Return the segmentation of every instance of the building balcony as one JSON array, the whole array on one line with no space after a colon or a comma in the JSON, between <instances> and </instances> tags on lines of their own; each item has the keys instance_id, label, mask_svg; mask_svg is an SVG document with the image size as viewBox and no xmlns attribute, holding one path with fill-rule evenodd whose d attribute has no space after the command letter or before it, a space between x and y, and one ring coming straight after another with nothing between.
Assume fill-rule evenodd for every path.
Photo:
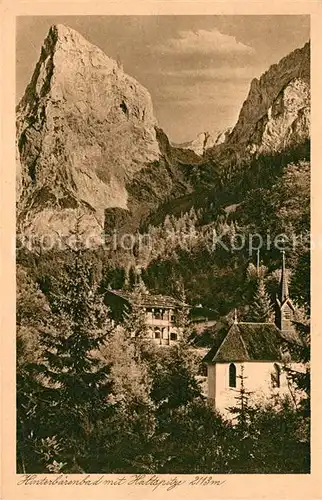
<instances>
[{"instance_id":1,"label":"building balcony","mask_svg":"<svg viewBox=\"0 0 322 500\"><path fill-rule=\"evenodd\" d=\"M169 327L173 327L172 322L167 319L160 319L148 317L146 319L146 324L149 326Z\"/></svg>"}]
</instances>

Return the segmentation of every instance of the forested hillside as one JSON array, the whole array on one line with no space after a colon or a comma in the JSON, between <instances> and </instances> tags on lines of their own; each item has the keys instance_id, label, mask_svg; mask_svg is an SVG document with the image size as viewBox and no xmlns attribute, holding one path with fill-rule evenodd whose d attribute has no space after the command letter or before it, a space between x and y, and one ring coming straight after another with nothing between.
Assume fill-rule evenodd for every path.
<instances>
[{"instance_id":1,"label":"forested hillside","mask_svg":"<svg viewBox=\"0 0 322 500\"><path fill-rule=\"evenodd\" d=\"M162 221L158 223L142 223L142 229L133 234L133 244L130 249L122 249L121 238L123 233L117 234L117 246L113 247L113 239L108 237L106 247L88 250L87 254L93 261L103 286L121 288L133 279L133 270L138 266L142 267L142 276L148 288L159 293L176 294L176 288L179 282L184 285L188 301L193 305L201 303L216 310L219 317L236 307L243 309L250 301L246 270L250 263L255 264L259 247L261 263L267 266L269 275L281 267L281 250L285 247L288 266L292 272L291 293L301 306L309 291L310 181L309 142L298 151L260 158L249 165L244 165L223 173L223 179L218 173L218 183L222 187L194 194L198 203L179 212L172 210L162 216ZM18 253L18 260L41 286L45 287L47 277L54 273L60 274L59 262L68 261L68 250L58 252L55 248L49 251L29 250L23 247ZM56 262L55 269L50 265L55 255ZM271 290L273 300L276 292L274 286ZM278 248L273 242L278 237ZM271 176L265 175L269 167ZM180 207L180 198L177 202Z\"/></svg>"}]
</instances>

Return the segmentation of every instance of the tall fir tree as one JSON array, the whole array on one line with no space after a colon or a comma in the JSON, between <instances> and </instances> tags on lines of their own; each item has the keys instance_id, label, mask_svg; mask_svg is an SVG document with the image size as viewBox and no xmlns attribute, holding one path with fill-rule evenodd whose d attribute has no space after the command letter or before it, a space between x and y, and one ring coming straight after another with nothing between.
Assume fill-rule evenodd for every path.
<instances>
[{"instance_id":1,"label":"tall fir tree","mask_svg":"<svg viewBox=\"0 0 322 500\"><path fill-rule=\"evenodd\" d=\"M310 444L310 417L311 413L310 400L311 387L310 364L310 349L311 339L309 322L304 323L300 322L294 322L295 327L301 340L301 343L295 343L288 346L293 363L285 362L284 371L286 372L289 384L289 388L294 402L300 423L299 427L302 441L306 443L309 448Z\"/></svg>"},{"instance_id":2,"label":"tall fir tree","mask_svg":"<svg viewBox=\"0 0 322 500\"><path fill-rule=\"evenodd\" d=\"M250 417L253 413L252 408L250 404L250 400L252 392L247 390L245 386L245 381L247 378L244 374L244 367L245 366L241 365L240 370L240 374L236 378L240 380L240 388L236 390L237 394L235 398L237 402L236 406L228 408L232 414L236 415L236 420L238 425L243 432L246 432L249 423Z\"/></svg>"},{"instance_id":3,"label":"tall fir tree","mask_svg":"<svg viewBox=\"0 0 322 500\"><path fill-rule=\"evenodd\" d=\"M40 375L43 385L43 389L39 406L40 416L40 424L34 435L39 438L59 436L63 443L63 456L69 467L74 467L74 471L79 471L80 463L85 460L88 439L100 415L106 408L106 398L109 392L108 366L101 363L96 354L112 329L107 310L102 297L98 292L99 285L93 278L93 271L89 263L86 263L85 255L82 249L74 249L74 260L66 266L66 274L63 279L53 279L49 299L52 316L47 326L41 331L40 342L43 349L43 362L34 365L33 369Z\"/></svg>"},{"instance_id":4,"label":"tall fir tree","mask_svg":"<svg viewBox=\"0 0 322 500\"><path fill-rule=\"evenodd\" d=\"M144 310L140 304L141 302L141 294L138 290L132 293L132 301L131 308L125 311L124 320L122 325L128 337L133 339L144 338L147 336L147 332L146 315Z\"/></svg>"},{"instance_id":5,"label":"tall fir tree","mask_svg":"<svg viewBox=\"0 0 322 500\"><path fill-rule=\"evenodd\" d=\"M253 464L255 456L254 454L255 450L254 448L255 442L251 427L255 413L255 411L251 403L252 392L247 390L246 387L245 382L247 378L244 374L244 365L242 364L240 368L240 374L236 378L240 380L240 387L236 390L237 394L235 398L236 402L235 406L229 408L229 410L234 417L235 423L236 442L238 442L238 448L235 460L233 460L233 467L236 469L235 472L246 472Z\"/></svg>"},{"instance_id":6,"label":"tall fir tree","mask_svg":"<svg viewBox=\"0 0 322 500\"><path fill-rule=\"evenodd\" d=\"M259 278L258 281L257 288L252 301L249 308L248 315L248 321L255 322L271 322L273 318L273 309L271 301L266 289L263 278Z\"/></svg>"},{"instance_id":7,"label":"tall fir tree","mask_svg":"<svg viewBox=\"0 0 322 500\"><path fill-rule=\"evenodd\" d=\"M188 306L187 301L186 293L182 277L180 276L179 278L175 279L173 289L173 294L179 302L174 314L174 324L176 328L180 331L181 335L178 336L186 342L190 336L191 332L190 317L190 310Z\"/></svg>"},{"instance_id":8,"label":"tall fir tree","mask_svg":"<svg viewBox=\"0 0 322 500\"><path fill-rule=\"evenodd\" d=\"M38 404L41 385L37 377L30 369L30 365L42 359L42 350L39 344L39 332L46 324L49 308L46 298L37 285L19 265L17 271L16 321L17 325L16 336L16 387L17 409L17 472L26 473L37 460L37 456L34 444L33 433L39 424L38 417Z\"/></svg>"}]
</instances>

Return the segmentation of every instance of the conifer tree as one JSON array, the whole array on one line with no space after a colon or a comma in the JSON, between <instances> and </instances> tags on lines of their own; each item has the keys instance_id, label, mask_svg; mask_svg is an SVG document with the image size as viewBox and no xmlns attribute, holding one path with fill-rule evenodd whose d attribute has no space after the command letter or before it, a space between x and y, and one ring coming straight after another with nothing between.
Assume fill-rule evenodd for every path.
<instances>
[{"instance_id":1,"label":"conifer tree","mask_svg":"<svg viewBox=\"0 0 322 500\"><path fill-rule=\"evenodd\" d=\"M132 295L132 300L131 309L125 311L125 317L122 325L126 332L128 337L137 339L146 337L147 333L147 329L145 313L143 309L140 305L140 300L141 294L138 292L134 292Z\"/></svg>"},{"instance_id":2,"label":"conifer tree","mask_svg":"<svg viewBox=\"0 0 322 500\"><path fill-rule=\"evenodd\" d=\"M69 465L73 464L78 471L78 464L86 455L86 444L96 421L105 408L105 400L109 391L108 366L102 365L96 355L111 329L108 311L98 291L99 284L94 282L92 269L85 261L84 251L75 249L73 262L65 267L67 278L53 280L49 298L52 315L47 327L42 330L40 340L44 353L44 361L32 367L41 375L43 390L39 407L39 437L49 437L58 436L64 443L64 458Z\"/></svg>"},{"instance_id":3,"label":"conifer tree","mask_svg":"<svg viewBox=\"0 0 322 500\"><path fill-rule=\"evenodd\" d=\"M136 283L136 271L134 267L132 266L131 266L128 271L127 280L127 288L128 290L132 290Z\"/></svg>"},{"instance_id":4,"label":"conifer tree","mask_svg":"<svg viewBox=\"0 0 322 500\"><path fill-rule=\"evenodd\" d=\"M182 277L180 277L175 279L173 288L172 292L175 297L180 303L176 309L174 317L174 324L176 328L180 329L185 339L189 338L190 330L189 308L187 305L187 300L185 288Z\"/></svg>"},{"instance_id":5,"label":"conifer tree","mask_svg":"<svg viewBox=\"0 0 322 500\"><path fill-rule=\"evenodd\" d=\"M170 234L174 231L174 227L170 217L171 216L167 215L166 216L163 223L163 228L165 232Z\"/></svg>"},{"instance_id":6,"label":"conifer tree","mask_svg":"<svg viewBox=\"0 0 322 500\"><path fill-rule=\"evenodd\" d=\"M198 370L198 360L196 355L185 340L183 340L168 348L162 361L162 364L158 363L154 370L151 395L157 406L159 415L162 420L168 418L173 409L181 406L200 398L202 399L201 388L196 378ZM170 426L168 421L167 426Z\"/></svg>"},{"instance_id":7,"label":"conifer tree","mask_svg":"<svg viewBox=\"0 0 322 500\"><path fill-rule=\"evenodd\" d=\"M147 290L141 278L136 284L131 294L131 306L125 311L122 326L124 330L126 337L132 341L134 346L134 356L136 361L140 362L142 357L143 351L145 351L146 339L148 332L148 327L146 321L146 313L144 309L141 305L142 301L142 296Z\"/></svg>"},{"instance_id":8,"label":"conifer tree","mask_svg":"<svg viewBox=\"0 0 322 500\"><path fill-rule=\"evenodd\" d=\"M236 401L236 405L228 408L232 415L235 415L235 422L236 441L238 449L235 466L237 470L235 472L240 472L247 471L254 458L255 442L254 436L252 432L251 425L253 422L255 411L250 402L252 392L247 390L245 386L245 381L247 378L244 374L244 366L241 364L241 371L237 378L240 379L240 387L237 391Z\"/></svg>"},{"instance_id":9,"label":"conifer tree","mask_svg":"<svg viewBox=\"0 0 322 500\"><path fill-rule=\"evenodd\" d=\"M250 403L250 399L252 392L247 390L245 386L245 381L247 378L244 374L244 367L245 366L241 365L241 373L236 378L240 379L240 387L237 391L238 395L235 398L237 402L236 406L229 408L230 412L236 415L236 419L237 423L244 433L246 431L250 416L253 413L251 407Z\"/></svg>"},{"instance_id":10,"label":"conifer tree","mask_svg":"<svg viewBox=\"0 0 322 500\"><path fill-rule=\"evenodd\" d=\"M295 366L290 363L285 362L284 370L287 374L288 380L292 383L289 387L293 397L299 417L303 423L307 425L307 430L306 435L309 436L310 418L310 396L311 388L310 365L310 345L311 341L310 336L310 326L309 322L304 323L296 321L294 325L302 342L287 345L290 352L293 363L296 362L299 366Z\"/></svg>"},{"instance_id":11,"label":"conifer tree","mask_svg":"<svg viewBox=\"0 0 322 500\"><path fill-rule=\"evenodd\" d=\"M264 281L261 277L258 281L257 288L252 302L250 306L248 316L248 320L254 322L270 322L272 319L272 306L270 298L267 292L265 286Z\"/></svg>"},{"instance_id":12,"label":"conifer tree","mask_svg":"<svg viewBox=\"0 0 322 500\"><path fill-rule=\"evenodd\" d=\"M38 405L39 393L41 390L41 385L35 376L30 370L30 364L39 361L42 356L41 346L39 344L39 330L44 327L49 309L48 304L45 297L37 285L19 265L17 268L17 296L16 319L17 323L16 342L16 386L17 408L17 471L25 473L30 469L30 465L36 461L36 457L33 436L34 429L37 427L38 415L37 409Z\"/></svg>"}]
</instances>

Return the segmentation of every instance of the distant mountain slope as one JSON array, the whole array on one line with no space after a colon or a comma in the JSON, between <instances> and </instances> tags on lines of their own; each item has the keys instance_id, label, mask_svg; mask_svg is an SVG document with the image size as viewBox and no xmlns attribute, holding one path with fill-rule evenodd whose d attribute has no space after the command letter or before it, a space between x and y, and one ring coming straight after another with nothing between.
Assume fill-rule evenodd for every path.
<instances>
[{"instance_id":1,"label":"distant mountain slope","mask_svg":"<svg viewBox=\"0 0 322 500\"><path fill-rule=\"evenodd\" d=\"M227 128L213 136L208 132L203 132L199 134L196 139L183 143L177 144L172 142L172 147L183 150L189 150L193 152L197 155L201 157L205 154L207 150L219 145L223 143L227 138L231 131L231 128Z\"/></svg>"},{"instance_id":2,"label":"distant mountain slope","mask_svg":"<svg viewBox=\"0 0 322 500\"><path fill-rule=\"evenodd\" d=\"M214 139L210 134L209 132L203 132L199 134L198 135L196 139L192 141L179 144L173 144L174 147L182 149L188 149L196 153L197 155L202 156L205 152L205 151L211 147L215 144L215 140Z\"/></svg>"},{"instance_id":3,"label":"distant mountain slope","mask_svg":"<svg viewBox=\"0 0 322 500\"><path fill-rule=\"evenodd\" d=\"M307 160L310 135L310 43L308 42L301 48L294 51L285 57L278 63L270 67L259 79L255 79L251 82L248 96L242 107L235 127L218 137L213 147L206 148L199 164L191 169L190 174L194 176L193 183L197 189L192 193L171 201L149 216L149 222L161 222L168 211L178 216L181 211L188 211L192 208L207 207L211 202L218 206L231 203L239 203L247 190L253 188L255 183L259 186L260 182L257 178L260 164L262 183L267 177L276 175L276 165L303 158ZM191 143L184 146L187 148L191 147ZM253 164L254 173L250 170ZM235 188L231 187L233 182Z\"/></svg>"}]
</instances>

